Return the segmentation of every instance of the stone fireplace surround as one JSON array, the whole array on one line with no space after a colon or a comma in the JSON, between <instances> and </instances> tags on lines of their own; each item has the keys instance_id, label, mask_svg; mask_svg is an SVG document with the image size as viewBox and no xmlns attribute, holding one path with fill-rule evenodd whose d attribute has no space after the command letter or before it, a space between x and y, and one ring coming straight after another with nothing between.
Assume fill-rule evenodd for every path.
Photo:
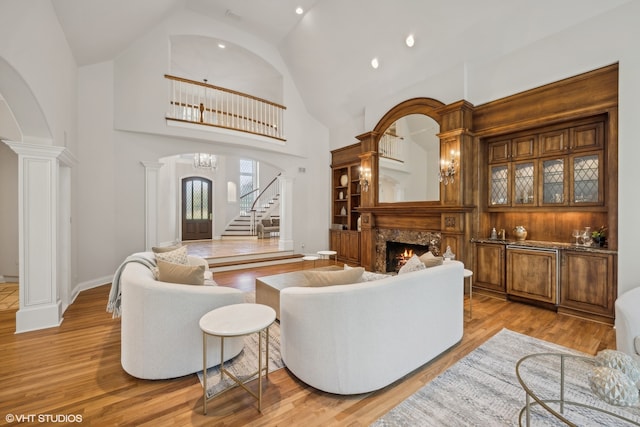
<instances>
[{"instance_id":1,"label":"stone fireplace surround","mask_svg":"<svg viewBox=\"0 0 640 427\"><path fill-rule=\"evenodd\" d=\"M440 256L441 232L421 231L413 230L391 229L378 228L375 232L375 272L386 272L387 268L387 242L395 242L428 246L430 251L436 256Z\"/></svg>"}]
</instances>

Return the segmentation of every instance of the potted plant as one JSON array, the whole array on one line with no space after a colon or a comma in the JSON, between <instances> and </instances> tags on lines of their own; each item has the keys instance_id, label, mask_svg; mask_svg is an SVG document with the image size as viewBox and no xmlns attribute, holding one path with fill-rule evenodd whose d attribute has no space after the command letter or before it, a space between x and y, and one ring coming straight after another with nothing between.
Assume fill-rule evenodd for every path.
<instances>
[{"instance_id":1,"label":"potted plant","mask_svg":"<svg viewBox=\"0 0 640 427\"><path fill-rule=\"evenodd\" d=\"M602 226L596 230L592 232L592 238L594 242L597 246L602 247L606 246L607 228L606 226Z\"/></svg>"}]
</instances>

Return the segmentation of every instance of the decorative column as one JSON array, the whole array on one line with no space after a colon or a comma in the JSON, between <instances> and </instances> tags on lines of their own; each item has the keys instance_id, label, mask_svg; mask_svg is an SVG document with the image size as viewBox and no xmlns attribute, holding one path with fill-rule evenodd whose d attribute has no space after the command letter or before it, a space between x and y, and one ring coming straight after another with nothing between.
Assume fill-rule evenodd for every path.
<instances>
[{"instance_id":1,"label":"decorative column","mask_svg":"<svg viewBox=\"0 0 640 427\"><path fill-rule=\"evenodd\" d=\"M19 309L16 315L16 333L59 326L63 319L62 314L69 302L71 257L70 232L71 211L70 206L70 168L76 161L65 147L5 141L18 154L19 170L18 174L19 196Z\"/></svg>"},{"instance_id":2,"label":"decorative column","mask_svg":"<svg viewBox=\"0 0 640 427\"><path fill-rule=\"evenodd\" d=\"M145 249L148 251L158 243L158 188L159 170L163 165L163 163L147 161L140 162L145 168Z\"/></svg>"},{"instance_id":3,"label":"decorative column","mask_svg":"<svg viewBox=\"0 0 640 427\"><path fill-rule=\"evenodd\" d=\"M447 185L441 184L441 203L446 206L460 208L465 213L450 211L441 214L441 228L442 232L441 251L445 250L447 246L451 246L458 259L470 265L473 259L473 247L468 243L474 234L473 220L475 200L475 195L479 192L478 161L479 155L477 146L474 142L474 135L472 131L474 107L471 103L463 100L442 107L437 110L441 117L441 126L439 135L441 159L448 161L451 152L459 153L454 182Z\"/></svg>"},{"instance_id":4,"label":"decorative column","mask_svg":"<svg viewBox=\"0 0 640 427\"><path fill-rule=\"evenodd\" d=\"M373 207L377 204L378 196L378 178L379 158L377 150L377 146L379 135L377 132L373 131L355 137L361 141L361 153L359 156L362 169L370 171L369 190L361 192L361 207L365 209ZM370 271L375 271L375 218L372 212L364 210L360 214L361 221L360 244L360 264L366 269Z\"/></svg>"},{"instance_id":5,"label":"decorative column","mask_svg":"<svg viewBox=\"0 0 640 427\"><path fill-rule=\"evenodd\" d=\"M280 229L279 250L285 250L289 251L294 249L294 244L292 235L293 208L293 178L282 175L278 176L280 191Z\"/></svg>"}]
</instances>

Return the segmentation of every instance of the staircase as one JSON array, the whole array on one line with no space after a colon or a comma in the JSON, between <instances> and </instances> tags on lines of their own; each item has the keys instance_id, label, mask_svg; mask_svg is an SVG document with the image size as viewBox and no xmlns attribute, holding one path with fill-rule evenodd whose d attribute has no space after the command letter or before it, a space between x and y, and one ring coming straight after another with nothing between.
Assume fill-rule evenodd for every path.
<instances>
[{"instance_id":1,"label":"staircase","mask_svg":"<svg viewBox=\"0 0 640 427\"><path fill-rule=\"evenodd\" d=\"M264 218L279 218L279 195L269 200L267 207L261 207L255 211L255 222L252 222L252 212L241 212L231 221L227 225L224 232L222 234L222 239L237 238L257 238L257 234L255 230L255 224L259 223Z\"/></svg>"},{"instance_id":2,"label":"staircase","mask_svg":"<svg viewBox=\"0 0 640 427\"><path fill-rule=\"evenodd\" d=\"M227 225L224 231L221 235L222 239L257 239L256 225L264 218L279 218L279 200L280 196L279 187L279 181L276 176L259 194L251 206L247 209L242 209ZM254 192L241 196L241 206L243 206L242 199Z\"/></svg>"}]
</instances>

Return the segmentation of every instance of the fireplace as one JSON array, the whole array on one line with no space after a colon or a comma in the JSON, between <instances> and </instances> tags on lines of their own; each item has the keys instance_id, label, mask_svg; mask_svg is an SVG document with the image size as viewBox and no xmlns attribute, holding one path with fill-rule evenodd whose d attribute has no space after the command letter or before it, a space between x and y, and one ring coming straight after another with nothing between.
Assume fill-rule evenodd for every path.
<instances>
[{"instance_id":1,"label":"fireplace","mask_svg":"<svg viewBox=\"0 0 640 427\"><path fill-rule=\"evenodd\" d=\"M398 242L388 241L386 244L386 272L398 272L403 265L414 255L421 256L429 250L429 246L427 245Z\"/></svg>"},{"instance_id":2,"label":"fireplace","mask_svg":"<svg viewBox=\"0 0 640 427\"><path fill-rule=\"evenodd\" d=\"M397 271L395 267L391 268L387 268L387 256L388 258L387 246L392 246L397 243L401 244L410 248L418 255L422 255L428 250L432 252L436 256L440 255L441 237L441 233L439 232L379 228L376 229L375 246L375 271L380 272Z\"/></svg>"}]
</instances>

